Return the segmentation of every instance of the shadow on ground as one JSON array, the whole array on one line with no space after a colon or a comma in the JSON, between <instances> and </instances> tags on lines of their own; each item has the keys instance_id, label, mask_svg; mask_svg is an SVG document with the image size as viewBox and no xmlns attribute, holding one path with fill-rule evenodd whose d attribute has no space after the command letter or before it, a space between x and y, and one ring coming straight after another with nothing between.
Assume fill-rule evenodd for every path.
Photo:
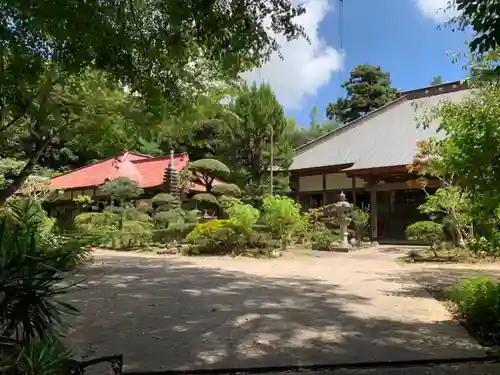
<instances>
[{"instance_id":1,"label":"shadow on ground","mask_svg":"<svg viewBox=\"0 0 500 375\"><path fill-rule=\"evenodd\" d=\"M324 364L329 363L420 359L453 356L478 355L477 348L471 349L471 341L453 334L458 327L450 328L451 322L426 323L405 319L367 318L355 313L356 307L371 308L372 301L359 295L345 292L342 287L311 279L266 277L199 266L183 260L123 258L111 258L84 269L80 276L86 279L81 290L71 293L70 299L83 313L73 324L75 328L69 335L68 340L82 357L89 357L123 353L127 370L195 369Z\"/></svg>"},{"instance_id":2,"label":"shadow on ground","mask_svg":"<svg viewBox=\"0 0 500 375\"><path fill-rule=\"evenodd\" d=\"M468 267L465 265L462 267L448 267L444 266L421 267L405 267L404 271L400 275L386 274L385 279L389 281L402 283L402 288L398 291L389 293L401 296L424 298L434 298L443 301L449 300L452 288L458 284L462 280L473 277L485 277L500 280L500 268L497 270Z\"/></svg>"}]
</instances>

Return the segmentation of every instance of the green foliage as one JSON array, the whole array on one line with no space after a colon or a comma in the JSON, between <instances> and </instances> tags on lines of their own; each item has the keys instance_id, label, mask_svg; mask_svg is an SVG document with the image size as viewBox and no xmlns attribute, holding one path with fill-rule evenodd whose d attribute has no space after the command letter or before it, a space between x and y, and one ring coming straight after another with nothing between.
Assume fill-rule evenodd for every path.
<instances>
[{"instance_id":1,"label":"green foliage","mask_svg":"<svg viewBox=\"0 0 500 375\"><path fill-rule=\"evenodd\" d=\"M81 213L75 217L75 226L80 233L92 236L94 240L93 244L97 246L110 247L114 249L127 249L148 244L152 238L153 223L149 215L140 211L133 207L110 207L100 212Z\"/></svg>"},{"instance_id":2,"label":"green foliage","mask_svg":"<svg viewBox=\"0 0 500 375\"><path fill-rule=\"evenodd\" d=\"M186 211L180 208L180 204L171 194L161 193L153 197L153 203L155 207L155 211L152 216L155 224L155 233L154 238L155 242L170 243L174 241L178 242L183 240L198 222L198 213L196 210Z\"/></svg>"},{"instance_id":3,"label":"green foliage","mask_svg":"<svg viewBox=\"0 0 500 375\"><path fill-rule=\"evenodd\" d=\"M460 314L469 328L481 338L498 343L500 339L500 284L497 282L485 277L475 277L461 281L459 285L454 288L452 295L453 299L456 303Z\"/></svg>"},{"instance_id":4,"label":"green foliage","mask_svg":"<svg viewBox=\"0 0 500 375\"><path fill-rule=\"evenodd\" d=\"M480 257L484 257L491 254L491 243L486 237L482 236L478 237L473 237L468 239L466 243L466 246L469 251L474 255Z\"/></svg>"},{"instance_id":5,"label":"green foliage","mask_svg":"<svg viewBox=\"0 0 500 375\"><path fill-rule=\"evenodd\" d=\"M215 83L231 81L244 71L263 62L279 45L273 35L280 35L290 40L304 35L302 27L294 23L295 18L304 12L303 6L295 6L286 0L260 1L237 8L227 1L217 5L179 3L173 6L164 0L150 4L136 2L126 5L107 0L88 4L78 3L69 8L64 1L50 4L21 4L11 1L0 4L0 25L16 24L14 28L2 27L3 44L0 53L2 68L0 99L7 113L0 125L0 130L30 110L30 99L36 96L39 88L41 99L57 85L64 85L67 78L93 67L109 75L111 83L129 87L130 91L161 107L180 109L197 98L198 93L203 93ZM82 26L90 23L94 25L85 38L81 37Z\"/></svg>"},{"instance_id":6,"label":"green foliage","mask_svg":"<svg viewBox=\"0 0 500 375\"><path fill-rule=\"evenodd\" d=\"M158 207L162 206L170 208L175 206L175 204L176 198L172 195L168 193L160 193L156 195L152 198L153 207L154 206Z\"/></svg>"},{"instance_id":7,"label":"green foliage","mask_svg":"<svg viewBox=\"0 0 500 375\"><path fill-rule=\"evenodd\" d=\"M187 239L188 242L195 244L206 236L209 236L225 227L229 220L210 220L205 222L197 224L195 228L188 234Z\"/></svg>"},{"instance_id":8,"label":"green foliage","mask_svg":"<svg viewBox=\"0 0 500 375\"><path fill-rule=\"evenodd\" d=\"M408 239L417 241L421 241L430 246L434 250L439 246L444 239L444 233L442 224L431 221L419 221L408 226L406 230Z\"/></svg>"},{"instance_id":9,"label":"green foliage","mask_svg":"<svg viewBox=\"0 0 500 375\"><path fill-rule=\"evenodd\" d=\"M86 155L87 162L92 157L114 156L125 145L129 145L129 139L135 139L138 132L142 129L133 112L142 113L142 105L135 104L139 99L126 93L119 87L110 83L110 77L104 73L85 69L73 75L65 75L57 64L46 62L39 76L33 77L34 81L26 82L24 74L28 73L29 69L16 72L17 76L8 78L8 73L0 75L0 100L4 105L0 128L0 156L13 157L23 161L23 168L0 192L0 199L4 200L16 192L33 172L39 162L52 168L58 168L63 164L70 163L81 154ZM18 61L7 61L6 71L10 70L10 64L21 64L15 69L23 67L23 57Z\"/></svg>"},{"instance_id":10,"label":"green foliage","mask_svg":"<svg viewBox=\"0 0 500 375\"><path fill-rule=\"evenodd\" d=\"M370 213L367 211L355 206L353 206L347 213L348 217L351 218L352 222L354 226L357 240L360 240L370 220Z\"/></svg>"},{"instance_id":11,"label":"green foliage","mask_svg":"<svg viewBox=\"0 0 500 375\"><path fill-rule=\"evenodd\" d=\"M22 345L17 345L13 347L15 350L10 349L10 353L0 353L0 373L8 375L68 375L70 372L70 364L73 363L71 356L72 354L59 340L47 339L41 340L37 339L28 342Z\"/></svg>"},{"instance_id":12,"label":"green foliage","mask_svg":"<svg viewBox=\"0 0 500 375\"><path fill-rule=\"evenodd\" d=\"M228 214L230 223L241 233L248 236L251 234L254 226L257 222L260 216L260 211L248 204L243 203L239 202L235 202L225 210Z\"/></svg>"},{"instance_id":13,"label":"green foliage","mask_svg":"<svg viewBox=\"0 0 500 375\"><path fill-rule=\"evenodd\" d=\"M116 179L105 183L101 186L102 191L116 199L122 204L127 200L133 199L138 197L143 194L143 189L139 188L136 182L125 177L120 177Z\"/></svg>"},{"instance_id":14,"label":"green foliage","mask_svg":"<svg viewBox=\"0 0 500 375\"><path fill-rule=\"evenodd\" d=\"M288 118L289 125L292 130L291 140L294 149L295 149L317 138L338 128L339 124L332 120L328 120L321 123L318 119L317 109L316 105L311 112L310 116L310 120L309 127L299 127L293 118Z\"/></svg>"},{"instance_id":15,"label":"green foliage","mask_svg":"<svg viewBox=\"0 0 500 375\"><path fill-rule=\"evenodd\" d=\"M468 233L467 227L471 224L472 219L470 215L470 203L467 192L459 186L450 185L436 190L433 194L427 194L425 203L417 207L421 212L430 215L436 215L442 218L443 223L448 225L453 233L457 234L458 242L461 246Z\"/></svg>"},{"instance_id":16,"label":"green foliage","mask_svg":"<svg viewBox=\"0 0 500 375\"><path fill-rule=\"evenodd\" d=\"M439 75L434 77L433 77L430 83L430 87L431 86L439 85L443 83L443 80L441 75Z\"/></svg>"},{"instance_id":17,"label":"green foliage","mask_svg":"<svg viewBox=\"0 0 500 375\"><path fill-rule=\"evenodd\" d=\"M77 203L83 205L87 205L91 203L92 202L92 198L86 195L76 195L72 200Z\"/></svg>"},{"instance_id":18,"label":"green foliage","mask_svg":"<svg viewBox=\"0 0 500 375\"><path fill-rule=\"evenodd\" d=\"M325 228L326 229L318 230L313 232L311 238L313 249L322 250L329 250L332 243L338 239L331 231Z\"/></svg>"},{"instance_id":19,"label":"green foliage","mask_svg":"<svg viewBox=\"0 0 500 375\"><path fill-rule=\"evenodd\" d=\"M83 208L87 207L88 206L92 203L92 198L86 195L78 195L74 197L73 197L72 201L75 202L78 208L78 211L81 212Z\"/></svg>"},{"instance_id":20,"label":"green foliage","mask_svg":"<svg viewBox=\"0 0 500 375\"><path fill-rule=\"evenodd\" d=\"M474 31L474 38L470 43L470 50L473 52L486 53L500 46L500 20L499 22L500 12L496 0L486 0L482 1L468 0L456 0L448 6L450 8L456 6L456 9L460 11L458 16L451 18L450 24L458 25L459 29L464 29L470 26Z\"/></svg>"},{"instance_id":21,"label":"green foliage","mask_svg":"<svg viewBox=\"0 0 500 375\"><path fill-rule=\"evenodd\" d=\"M230 169L226 165L220 161L215 159L201 159L193 162L188 166L192 171L213 176L224 176L230 173Z\"/></svg>"},{"instance_id":22,"label":"green foliage","mask_svg":"<svg viewBox=\"0 0 500 375\"><path fill-rule=\"evenodd\" d=\"M77 313L76 308L60 300L62 296L72 290L74 285L64 285L64 280L68 275L85 257L87 253L83 246L87 244L86 240L77 237L65 238L55 236L52 232L54 220L47 217L39 202L30 198L16 198L9 200L0 213L0 373L10 374L66 375L69 371L71 353L63 346L60 339L66 327L64 315Z\"/></svg>"},{"instance_id":23,"label":"green foliage","mask_svg":"<svg viewBox=\"0 0 500 375\"><path fill-rule=\"evenodd\" d=\"M9 180L14 176L18 174L24 166L25 162L21 160L16 159L12 158L0 158L0 188L6 185Z\"/></svg>"},{"instance_id":24,"label":"green foliage","mask_svg":"<svg viewBox=\"0 0 500 375\"><path fill-rule=\"evenodd\" d=\"M229 184L225 183L226 184L221 184L213 186L211 190L211 193L219 196L224 195L224 196L237 197L241 195L241 190L237 185L233 184Z\"/></svg>"},{"instance_id":25,"label":"green foliage","mask_svg":"<svg viewBox=\"0 0 500 375\"><path fill-rule=\"evenodd\" d=\"M226 132L228 139L220 155L231 169L231 178L239 186L244 187L244 194L252 199L259 201L269 190L271 147L273 150L273 166L281 172L275 172L274 191L278 193L284 193L289 191L288 169L294 156L292 140L292 136L296 129L295 125L286 120L283 109L270 86L266 84L258 85L254 83L250 86L244 84L235 92L229 105L230 110L234 115L225 120L227 128Z\"/></svg>"},{"instance_id":26,"label":"green foliage","mask_svg":"<svg viewBox=\"0 0 500 375\"><path fill-rule=\"evenodd\" d=\"M268 229L279 237L283 248L285 248L288 241L291 236L297 229L297 224L301 219L300 205L291 198L282 196L266 196L263 201L263 209L264 213L262 217L263 220Z\"/></svg>"},{"instance_id":27,"label":"green foliage","mask_svg":"<svg viewBox=\"0 0 500 375\"><path fill-rule=\"evenodd\" d=\"M197 180L201 181L207 192L207 193L211 193L213 186L213 184L216 178L223 179L227 179L227 178L231 172L229 168L225 164L218 160L214 159L200 159L189 164L188 168L192 173L191 180Z\"/></svg>"},{"instance_id":28,"label":"green foliage","mask_svg":"<svg viewBox=\"0 0 500 375\"><path fill-rule=\"evenodd\" d=\"M206 204L214 206L218 206L219 202L215 196L209 193L200 193L193 196L193 200L203 204Z\"/></svg>"},{"instance_id":29,"label":"green foliage","mask_svg":"<svg viewBox=\"0 0 500 375\"><path fill-rule=\"evenodd\" d=\"M198 224L187 236L187 241L192 245L188 251L188 255L194 255L205 254L209 255L224 254L246 254L252 249L256 249L265 250L264 253L258 251L257 254L266 255L266 251L277 247L278 243L271 238L265 233L259 233L249 228L251 221L255 223L255 217L256 213L252 207L245 207L241 206L234 210L231 220L210 220L206 222Z\"/></svg>"},{"instance_id":30,"label":"green foliage","mask_svg":"<svg viewBox=\"0 0 500 375\"><path fill-rule=\"evenodd\" d=\"M233 228L228 220L211 220L204 223L199 224L188 234L187 238L188 242L194 245L192 251L191 249L190 254L209 254L213 255L218 254L229 254L235 252L241 245L238 241L240 237Z\"/></svg>"},{"instance_id":31,"label":"green foliage","mask_svg":"<svg viewBox=\"0 0 500 375\"><path fill-rule=\"evenodd\" d=\"M438 199L445 203L438 205L441 210L443 207L458 208L460 212L455 221L459 223L463 221L468 222L472 217L475 223L479 225L486 238L492 237L500 222L498 211L500 204L500 172L497 167L498 161L498 156L495 150L500 148L500 136L498 132L498 118L500 118L500 86L490 83L485 83L475 87L474 91L460 102L444 102L428 111L425 115L422 123L425 128L433 120L440 122L440 129L446 138L429 142L431 161L429 165L435 169L449 181L454 181L461 188L452 190L441 190Z\"/></svg>"},{"instance_id":32,"label":"green foliage","mask_svg":"<svg viewBox=\"0 0 500 375\"><path fill-rule=\"evenodd\" d=\"M38 339L50 339L57 338L58 330L64 327L61 317L64 314L77 312L74 308L57 298L68 292L68 288L61 285L65 272L74 268L85 255L80 243L73 241L56 241L41 229L44 219L44 214L39 205L28 199L19 199L9 202L8 212L0 216L0 292L2 299L0 306L0 335L3 341L9 337L19 341L28 342Z\"/></svg>"},{"instance_id":33,"label":"green foliage","mask_svg":"<svg viewBox=\"0 0 500 375\"><path fill-rule=\"evenodd\" d=\"M385 72L378 66L373 66L366 64L361 64L351 71L349 80L341 86L347 90L347 98L339 98L336 103L329 103L326 112L328 118L336 120L341 123L346 123L354 120L370 112L379 108L395 99L396 93L396 89L391 87L390 73Z\"/></svg>"}]
</instances>

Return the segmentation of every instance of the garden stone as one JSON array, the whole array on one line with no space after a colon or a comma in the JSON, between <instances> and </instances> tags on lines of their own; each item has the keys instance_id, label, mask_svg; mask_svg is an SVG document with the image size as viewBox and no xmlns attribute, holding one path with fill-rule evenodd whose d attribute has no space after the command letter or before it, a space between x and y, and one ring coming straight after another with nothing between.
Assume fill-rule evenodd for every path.
<instances>
[{"instance_id":1,"label":"garden stone","mask_svg":"<svg viewBox=\"0 0 500 375\"><path fill-rule=\"evenodd\" d=\"M281 256L281 252L279 250L275 249L273 249L272 251L271 249L270 255L271 257L276 258L280 257Z\"/></svg>"}]
</instances>

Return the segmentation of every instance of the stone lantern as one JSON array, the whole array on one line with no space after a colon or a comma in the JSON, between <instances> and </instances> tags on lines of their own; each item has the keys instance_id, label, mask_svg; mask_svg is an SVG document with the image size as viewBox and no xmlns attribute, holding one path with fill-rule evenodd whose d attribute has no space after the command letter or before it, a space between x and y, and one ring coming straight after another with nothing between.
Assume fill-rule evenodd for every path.
<instances>
[{"instance_id":1,"label":"stone lantern","mask_svg":"<svg viewBox=\"0 0 500 375\"><path fill-rule=\"evenodd\" d=\"M348 242L348 232L347 228L351 220L347 215L347 209L353 207L351 203L347 202L345 194L342 191L339 197L339 201L333 205L335 209L336 215L338 219L340 228L340 244L339 248L345 250L349 250L350 246Z\"/></svg>"}]
</instances>

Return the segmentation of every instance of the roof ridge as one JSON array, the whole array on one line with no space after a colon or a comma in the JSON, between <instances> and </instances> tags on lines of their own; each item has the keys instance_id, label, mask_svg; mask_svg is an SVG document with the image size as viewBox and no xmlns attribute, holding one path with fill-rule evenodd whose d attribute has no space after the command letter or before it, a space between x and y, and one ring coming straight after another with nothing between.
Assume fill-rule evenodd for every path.
<instances>
[{"instance_id":1,"label":"roof ridge","mask_svg":"<svg viewBox=\"0 0 500 375\"><path fill-rule=\"evenodd\" d=\"M406 100L407 96L401 96L388 103L362 116L324 134L300 146L296 150L296 156L306 151L311 146L323 140L344 130L348 130L358 124L364 120L368 119L380 114L386 109L391 106L404 100Z\"/></svg>"},{"instance_id":2,"label":"roof ridge","mask_svg":"<svg viewBox=\"0 0 500 375\"><path fill-rule=\"evenodd\" d=\"M152 155L146 154L130 151L127 152L130 154L136 155L138 156L142 156L148 158L156 158Z\"/></svg>"},{"instance_id":3,"label":"roof ridge","mask_svg":"<svg viewBox=\"0 0 500 375\"><path fill-rule=\"evenodd\" d=\"M161 160L170 159L170 155L162 155L160 156L153 157L146 159L134 160L130 160L131 163L136 164L151 162ZM183 153L174 154L174 159L183 156L188 156L188 153L186 152L181 152Z\"/></svg>"},{"instance_id":4,"label":"roof ridge","mask_svg":"<svg viewBox=\"0 0 500 375\"><path fill-rule=\"evenodd\" d=\"M445 94L453 92L465 90L469 88L467 80L456 80L458 81L447 82L436 85L431 85L424 87L403 91L397 93L398 96L406 96L410 99L417 99L423 97L428 97Z\"/></svg>"}]
</instances>

